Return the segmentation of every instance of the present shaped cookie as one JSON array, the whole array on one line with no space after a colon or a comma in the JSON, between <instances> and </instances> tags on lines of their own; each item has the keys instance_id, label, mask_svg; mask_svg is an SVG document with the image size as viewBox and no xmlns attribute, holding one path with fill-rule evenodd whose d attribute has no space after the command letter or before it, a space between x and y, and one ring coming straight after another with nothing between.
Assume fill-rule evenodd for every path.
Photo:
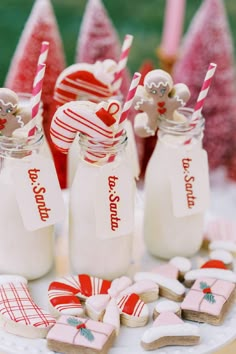
<instances>
[{"instance_id":1,"label":"present shaped cookie","mask_svg":"<svg viewBox=\"0 0 236 354\"><path fill-rule=\"evenodd\" d=\"M69 354L75 352L79 354L86 353L92 354L99 353L106 354L112 345L115 338L115 329L112 325L88 319L64 315L62 315L58 320L54 327L50 330L47 336L47 345L50 350L57 352L61 352Z\"/></svg>"},{"instance_id":2,"label":"present shaped cookie","mask_svg":"<svg viewBox=\"0 0 236 354\"><path fill-rule=\"evenodd\" d=\"M235 283L225 280L207 277L202 277L197 279L187 294L184 300L181 305L182 312L183 318L194 321L201 322L206 322L213 325L219 325L223 322L224 318L230 307L234 299Z\"/></svg>"}]
</instances>

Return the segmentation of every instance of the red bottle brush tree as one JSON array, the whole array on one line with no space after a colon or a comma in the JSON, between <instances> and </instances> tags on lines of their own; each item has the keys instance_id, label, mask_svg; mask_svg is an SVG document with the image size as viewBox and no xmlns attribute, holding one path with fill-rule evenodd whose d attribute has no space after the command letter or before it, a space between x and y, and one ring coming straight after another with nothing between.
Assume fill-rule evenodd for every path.
<instances>
[{"instance_id":1,"label":"red bottle brush tree","mask_svg":"<svg viewBox=\"0 0 236 354\"><path fill-rule=\"evenodd\" d=\"M93 64L97 61L102 61L106 59L112 59L118 62L120 55L121 47L118 35L110 18L101 0L88 0L83 17L78 38L76 53L76 62L81 62ZM130 83L130 75L128 70L125 70L123 76L121 87L121 92L125 99Z\"/></svg>"},{"instance_id":2,"label":"red bottle brush tree","mask_svg":"<svg viewBox=\"0 0 236 354\"><path fill-rule=\"evenodd\" d=\"M235 80L235 76L233 58L233 46L232 39L225 11L223 0L205 0L195 15L184 38L182 47L180 51L181 55L179 59L174 66L173 75L174 82L184 82L189 88L192 95L187 106L194 107L201 88L208 65L212 62L217 63L217 69L210 89L204 105L202 113L205 118L205 128L203 144L208 153L209 165L211 170L223 165L226 165L234 152L236 139L235 128L236 121Z\"/></svg>"},{"instance_id":3,"label":"red bottle brush tree","mask_svg":"<svg viewBox=\"0 0 236 354\"><path fill-rule=\"evenodd\" d=\"M52 152L61 187L66 187L66 156L56 150L53 145L50 138L49 130L53 113L53 93L56 80L61 71L65 68L65 60L63 47L57 23L53 9L49 0L36 0L23 30L9 68L5 82L5 86L17 92L32 93L33 82L36 71L38 58L40 51L42 41L49 41L49 49L46 64L46 70L44 80L42 96L43 108L43 125L46 137Z\"/></svg>"}]
</instances>

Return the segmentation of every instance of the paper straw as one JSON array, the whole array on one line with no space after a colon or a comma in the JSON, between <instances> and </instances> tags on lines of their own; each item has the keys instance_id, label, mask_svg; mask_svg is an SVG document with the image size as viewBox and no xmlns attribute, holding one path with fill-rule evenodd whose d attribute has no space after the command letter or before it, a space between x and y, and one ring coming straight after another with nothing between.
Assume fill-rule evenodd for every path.
<instances>
[{"instance_id":1,"label":"paper straw","mask_svg":"<svg viewBox=\"0 0 236 354\"><path fill-rule=\"evenodd\" d=\"M123 123L125 119L127 119L129 113L132 106L133 100L135 96L135 94L141 78L141 74L139 72L135 72L137 73L134 73L130 87L124 104L119 121L119 124Z\"/></svg>"},{"instance_id":2,"label":"paper straw","mask_svg":"<svg viewBox=\"0 0 236 354\"><path fill-rule=\"evenodd\" d=\"M34 134L36 126L36 117L38 113L40 105L41 98L42 92L43 82L45 74L46 64L39 64L37 68L37 72L34 80L32 94L31 100L32 108L32 118L31 120L34 125L29 132L28 136L32 136Z\"/></svg>"},{"instance_id":3,"label":"paper straw","mask_svg":"<svg viewBox=\"0 0 236 354\"><path fill-rule=\"evenodd\" d=\"M205 77L198 97L195 105L193 114L192 118L192 122L195 122L200 119L201 114L210 86L212 82L213 76L214 76L217 65L218 64L212 63L210 63Z\"/></svg>"},{"instance_id":4,"label":"paper straw","mask_svg":"<svg viewBox=\"0 0 236 354\"><path fill-rule=\"evenodd\" d=\"M195 105L194 110L190 124L192 130L195 128L201 116L202 111L211 83L217 67L217 64L213 63L210 63L206 74L203 83ZM188 139L184 141L184 145L187 145L191 143L192 139L193 138L188 138Z\"/></svg>"},{"instance_id":5,"label":"paper straw","mask_svg":"<svg viewBox=\"0 0 236 354\"><path fill-rule=\"evenodd\" d=\"M40 54L38 60L38 65L40 64L44 64L46 63L49 47L49 42L45 41L44 40L41 44Z\"/></svg>"},{"instance_id":6,"label":"paper straw","mask_svg":"<svg viewBox=\"0 0 236 354\"><path fill-rule=\"evenodd\" d=\"M133 39L133 36L128 34L125 37L121 50L121 53L120 58L118 62L117 68L114 79L112 84L114 91L118 91L121 85L122 81L122 77L125 70L129 54Z\"/></svg>"},{"instance_id":7,"label":"paper straw","mask_svg":"<svg viewBox=\"0 0 236 354\"><path fill-rule=\"evenodd\" d=\"M45 73L46 65L45 65L47 58L49 47L49 42L44 40L41 44L40 53L38 58L36 75L34 79L33 86L31 101L32 111L32 115L31 119L34 124L35 126L35 122L33 122L34 121L39 111L40 107L41 96L42 90L43 81ZM35 131L35 127L36 126L32 127L28 134L28 136L32 136ZM38 99L39 97L39 101L37 101ZM41 85L41 90L40 88Z\"/></svg>"}]
</instances>

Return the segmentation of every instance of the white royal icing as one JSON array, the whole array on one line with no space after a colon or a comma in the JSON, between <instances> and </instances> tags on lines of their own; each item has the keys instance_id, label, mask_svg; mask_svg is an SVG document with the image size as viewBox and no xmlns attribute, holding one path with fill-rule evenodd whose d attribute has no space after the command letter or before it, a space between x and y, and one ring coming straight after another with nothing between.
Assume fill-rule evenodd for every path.
<instances>
[{"instance_id":1,"label":"white royal icing","mask_svg":"<svg viewBox=\"0 0 236 354\"><path fill-rule=\"evenodd\" d=\"M192 270L185 274L185 280L190 281L198 279L202 277L206 277L229 281L235 283L236 283L236 274L229 270L222 269L216 268L204 268L200 269Z\"/></svg>"},{"instance_id":2,"label":"white royal icing","mask_svg":"<svg viewBox=\"0 0 236 354\"><path fill-rule=\"evenodd\" d=\"M185 288L178 280L165 277L159 274L150 272L139 272L135 274L134 279L136 281L147 279L147 280L151 280L156 283L160 286L166 288L175 293L179 295L183 295L185 292Z\"/></svg>"},{"instance_id":3,"label":"white royal icing","mask_svg":"<svg viewBox=\"0 0 236 354\"><path fill-rule=\"evenodd\" d=\"M220 249L225 250L231 252L236 252L236 243L231 241L225 241L219 240L217 241L212 241L209 246L209 248L212 252L212 250Z\"/></svg>"},{"instance_id":4,"label":"white royal icing","mask_svg":"<svg viewBox=\"0 0 236 354\"><path fill-rule=\"evenodd\" d=\"M185 273L189 271L190 271L191 267L192 267L191 263L189 259L184 257L176 256L170 260L170 263L176 267L180 272L184 272Z\"/></svg>"},{"instance_id":5,"label":"white royal icing","mask_svg":"<svg viewBox=\"0 0 236 354\"><path fill-rule=\"evenodd\" d=\"M153 327L152 327L146 330L143 335L141 341L147 343L152 343L152 342L164 337L169 336L167 337L174 336L198 336L200 335L199 328L196 326L191 324L185 323L182 324L168 325Z\"/></svg>"},{"instance_id":6,"label":"white royal icing","mask_svg":"<svg viewBox=\"0 0 236 354\"><path fill-rule=\"evenodd\" d=\"M169 300L164 300L166 301L161 301L156 304L155 309L158 313L168 312L172 312L175 313L179 311L180 309L180 308L179 304L173 301Z\"/></svg>"},{"instance_id":7,"label":"white royal icing","mask_svg":"<svg viewBox=\"0 0 236 354\"><path fill-rule=\"evenodd\" d=\"M209 257L210 259L214 260L219 260L226 264L226 265L232 263L233 261L233 257L231 253L227 251L218 249L211 252L210 251Z\"/></svg>"}]
</instances>

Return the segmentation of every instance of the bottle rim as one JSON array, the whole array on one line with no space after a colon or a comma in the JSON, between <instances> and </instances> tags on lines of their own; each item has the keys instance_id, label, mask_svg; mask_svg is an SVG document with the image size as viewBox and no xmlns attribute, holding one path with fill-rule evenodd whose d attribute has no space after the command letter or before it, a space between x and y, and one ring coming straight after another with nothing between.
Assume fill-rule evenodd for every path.
<instances>
[{"instance_id":1,"label":"bottle rim","mask_svg":"<svg viewBox=\"0 0 236 354\"><path fill-rule=\"evenodd\" d=\"M193 135L202 133L204 129L205 124L205 120L203 116L201 115L198 120L194 121L193 120L193 114L194 110L191 108L186 107L182 107L176 111L184 115L187 119L186 121L181 121L167 120L166 118L162 117L159 118L159 127L161 131L175 135L181 135L186 134Z\"/></svg>"},{"instance_id":2,"label":"bottle rim","mask_svg":"<svg viewBox=\"0 0 236 354\"><path fill-rule=\"evenodd\" d=\"M22 137L8 137L1 135L0 138L0 147L1 155L7 155L7 154L11 155L11 153L23 152L27 152L35 150L37 150L41 145L43 143L44 135L42 128L38 126L36 126L36 128L35 132L32 136Z\"/></svg>"},{"instance_id":3,"label":"bottle rim","mask_svg":"<svg viewBox=\"0 0 236 354\"><path fill-rule=\"evenodd\" d=\"M127 134L125 130L123 130L122 134L118 136L114 136L113 138L107 139L102 138L98 137L91 137L85 134L81 133L79 133L79 137L78 141L81 149L83 151L89 151L100 152L104 153L111 154L111 153L116 154L121 151L126 147L128 140Z\"/></svg>"}]
</instances>

